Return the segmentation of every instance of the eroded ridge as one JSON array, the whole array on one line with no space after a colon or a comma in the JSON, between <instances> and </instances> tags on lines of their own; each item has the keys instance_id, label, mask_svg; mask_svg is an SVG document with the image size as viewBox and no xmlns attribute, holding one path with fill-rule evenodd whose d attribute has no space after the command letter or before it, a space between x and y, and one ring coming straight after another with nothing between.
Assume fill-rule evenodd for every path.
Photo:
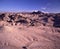
<instances>
[{"instance_id":1,"label":"eroded ridge","mask_svg":"<svg viewBox=\"0 0 60 49\"><path fill-rule=\"evenodd\" d=\"M39 12L34 12L30 13L1 13L0 16L0 49L60 49L60 14L51 14Z\"/></svg>"}]
</instances>

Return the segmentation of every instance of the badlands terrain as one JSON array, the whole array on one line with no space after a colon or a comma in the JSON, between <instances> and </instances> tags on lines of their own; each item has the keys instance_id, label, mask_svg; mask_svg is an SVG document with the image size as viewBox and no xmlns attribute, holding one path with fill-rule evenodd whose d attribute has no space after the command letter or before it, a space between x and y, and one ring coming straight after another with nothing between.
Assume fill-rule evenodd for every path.
<instances>
[{"instance_id":1,"label":"badlands terrain","mask_svg":"<svg viewBox=\"0 0 60 49\"><path fill-rule=\"evenodd\" d=\"M0 13L0 49L60 49L60 13L44 13L39 11L37 12L21 12L17 13L9 12Z\"/></svg>"}]
</instances>

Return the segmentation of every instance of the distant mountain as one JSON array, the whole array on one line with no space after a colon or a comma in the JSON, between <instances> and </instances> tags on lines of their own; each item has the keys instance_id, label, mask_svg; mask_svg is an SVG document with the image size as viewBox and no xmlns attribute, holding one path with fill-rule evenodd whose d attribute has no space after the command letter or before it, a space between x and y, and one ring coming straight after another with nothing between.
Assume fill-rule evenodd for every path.
<instances>
[{"instance_id":1,"label":"distant mountain","mask_svg":"<svg viewBox=\"0 0 60 49\"><path fill-rule=\"evenodd\" d=\"M32 14L40 14L44 12L38 11L33 11Z\"/></svg>"}]
</instances>

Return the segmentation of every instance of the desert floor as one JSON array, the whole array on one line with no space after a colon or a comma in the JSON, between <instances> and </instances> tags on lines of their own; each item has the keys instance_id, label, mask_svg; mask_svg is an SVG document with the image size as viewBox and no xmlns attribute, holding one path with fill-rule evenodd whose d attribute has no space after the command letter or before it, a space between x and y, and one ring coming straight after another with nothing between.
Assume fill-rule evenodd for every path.
<instances>
[{"instance_id":1,"label":"desert floor","mask_svg":"<svg viewBox=\"0 0 60 49\"><path fill-rule=\"evenodd\" d=\"M60 49L60 32L59 28L57 29L53 27L41 26L35 27L29 26L31 27L21 26L23 25L19 26L4 26L0 27L0 49Z\"/></svg>"}]
</instances>

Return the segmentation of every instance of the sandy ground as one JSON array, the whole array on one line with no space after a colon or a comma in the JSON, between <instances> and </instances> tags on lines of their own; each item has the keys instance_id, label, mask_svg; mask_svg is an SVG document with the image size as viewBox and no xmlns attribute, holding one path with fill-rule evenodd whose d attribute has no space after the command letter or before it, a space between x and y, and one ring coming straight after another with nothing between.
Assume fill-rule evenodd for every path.
<instances>
[{"instance_id":1,"label":"sandy ground","mask_svg":"<svg viewBox=\"0 0 60 49\"><path fill-rule=\"evenodd\" d=\"M56 31L58 30L52 27L41 26L37 27L34 27L30 26L32 27L20 26L3 26L5 27L1 27L0 30L0 49L60 49L60 32Z\"/></svg>"}]
</instances>

